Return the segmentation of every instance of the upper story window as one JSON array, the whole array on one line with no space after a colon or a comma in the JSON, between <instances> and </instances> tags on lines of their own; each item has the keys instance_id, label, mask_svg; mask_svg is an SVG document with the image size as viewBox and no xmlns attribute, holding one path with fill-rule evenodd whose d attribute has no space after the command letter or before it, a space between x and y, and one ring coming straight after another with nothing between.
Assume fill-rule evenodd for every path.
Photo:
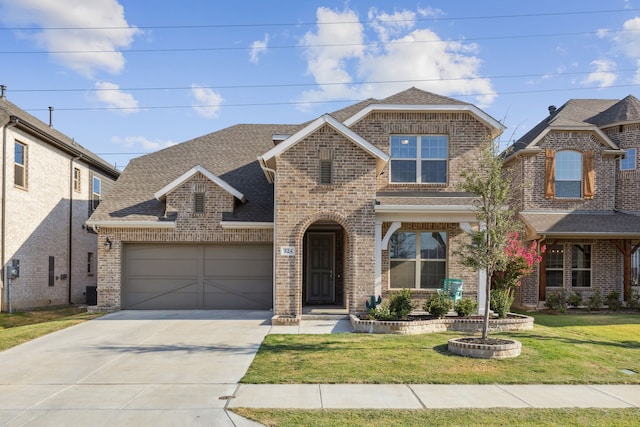
<instances>
[{"instance_id":1,"label":"upper story window","mask_svg":"<svg viewBox=\"0 0 640 427\"><path fill-rule=\"evenodd\" d=\"M90 202L90 210L89 214L93 213L93 212L98 206L100 202L102 193L101 188L101 182L100 178L94 176L92 179L92 194Z\"/></svg>"},{"instance_id":2,"label":"upper story window","mask_svg":"<svg viewBox=\"0 0 640 427\"><path fill-rule=\"evenodd\" d=\"M636 170L636 148L630 148L625 150L625 157L621 159L620 164L620 169L624 171L625 170Z\"/></svg>"},{"instance_id":3,"label":"upper story window","mask_svg":"<svg viewBox=\"0 0 640 427\"><path fill-rule=\"evenodd\" d=\"M556 198L576 198L593 199L595 192L595 154L593 150L586 151L582 153L577 151L567 150L555 151L551 149L545 149L545 198L553 199Z\"/></svg>"},{"instance_id":4,"label":"upper story window","mask_svg":"<svg viewBox=\"0 0 640 427\"><path fill-rule=\"evenodd\" d=\"M441 184L447 182L448 144L448 137L444 135L429 135L415 136L393 135L391 139L391 183L418 183Z\"/></svg>"},{"instance_id":5,"label":"upper story window","mask_svg":"<svg viewBox=\"0 0 640 427\"><path fill-rule=\"evenodd\" d=\"M27 186L27 178L26 174L27 168L27 146L19 142L15 142L14 149L14 162L15 166L14 171L14 184L19 187L26 188Z\"/></svg>"},{"instance_id":6,"label":"upper story window","mask_svg":"<svg viewBox=\"0 0 640 427\"><path fill-rule=\"evenodd\" d=\"M558 198L580 198L582 195L582 157L581 153L574 151L558 151L556 155L555 186L555 196Z\"/></svg>"},{"instance_id":7,"label":"upper story window","mask_svg":"<svg viewBox=\"0 0 640 427\"><path fill-rule=\"evenodd\" d=\"M81 172L79 168L73 168L73 188L75 192L80 192L81 190Z\"/></svg>"}]
</instances>

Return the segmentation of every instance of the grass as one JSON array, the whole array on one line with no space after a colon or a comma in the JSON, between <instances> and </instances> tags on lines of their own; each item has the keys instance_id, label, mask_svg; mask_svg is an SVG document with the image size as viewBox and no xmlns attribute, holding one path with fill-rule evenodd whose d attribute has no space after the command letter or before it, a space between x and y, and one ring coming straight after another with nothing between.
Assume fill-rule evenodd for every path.
<instances>
[{"instance_id":1,"label":"grass","mask_svg":"<svg viewBox=\"0 0 640 427\"><path fill-rule=\"evenodd\" d=\"M558 426L580 426L591 427L614 426L628 426L637 425L640 414L640 409L496 409L404 410L277 410L239 408L232 410L240 415L259 422L267 426L321 426L380 427L434 425L443 427L476 425L487 426L499 426L512 425L521 427Z\"/></svg>"},{"instance_id":2,"label":"grass","mask_svg":"<svg viewBox=\"0 0 640 427\"><path fill-rule=\"evenodd\" d=\"M502 360L471 359L450 354L447 350L447 339L462 335L458 333L447 333L406 336L396 335L342 334L322 335L268 335L241 383L361 383L504 384L640 384L640 375L630 375L620 372L621 368L640 372L640 316L636 314L597 314L555 315L535 313L535 328L531 331L495 334L490 336L512 338L522 341L523 351L518 358Z\"/></svg>"},{"instance_id":3,"label":"grass","mask_svg":"<svg viewBox=\"0 0 640 427\"><path fill-rule=\"evenodd\" d=\"M86 309L71 307L64 307L54 309L38 310L23 312L17 312L12 314L4 313L0 313L0 351L2 351L47 334L72 326L102 315L100 314L87 313Z\"/></svg>"}]
</instances>

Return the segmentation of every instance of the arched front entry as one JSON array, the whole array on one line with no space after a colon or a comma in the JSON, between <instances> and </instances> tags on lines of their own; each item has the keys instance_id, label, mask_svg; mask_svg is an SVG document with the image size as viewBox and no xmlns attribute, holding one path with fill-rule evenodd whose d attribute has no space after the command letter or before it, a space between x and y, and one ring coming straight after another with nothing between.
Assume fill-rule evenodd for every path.
<instances>
[{"instance_id":1,"label":"arched front entry","mask_svg":"<svg viewBox=\"0 0 640 427\"><path fill-rule=\"evenodd\" d=\"M346 230L337 222L330 220L319 220L312 223L304 233L303 242L302 306L310 308L321 307L346 308L348 300L347 284L348 274L347 244L348 236Z\"/></svg>"}]
</instances>

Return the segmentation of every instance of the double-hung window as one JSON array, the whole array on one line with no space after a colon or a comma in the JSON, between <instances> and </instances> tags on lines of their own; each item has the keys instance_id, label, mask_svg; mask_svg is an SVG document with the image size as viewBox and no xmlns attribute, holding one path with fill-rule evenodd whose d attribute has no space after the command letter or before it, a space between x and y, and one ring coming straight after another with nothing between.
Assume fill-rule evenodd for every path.
<instances>
[{"instance_id":1,"label":"double-hung window","mask_svg":"<svg viewBox=\"0 0 640 427\"><path fill-rule=\"evenodd\" d=\"M27 146L19 142L15 142L14 147L14 183L17 187L26 188L27 186Z\"/></svg>"},{"instance_id":2,"label":"double-hung window","mask_svg":"<svg viewBox=\"0 0 640 427\"><path fill-rule=\"evenodd\" d=\"M445 232L431 232L398 231L392 235L389 248L390 260L390 288L440 288L442 281L446 275L447 244Z\"/></svg>"},{"instance_id":3,"label":"double-hung window","mask_svg":"<svg viewBox=\"0 0 640 427\"><path fill-rule=\"evenodd\" d=\"M555 183L555 198L580 198L582 195L582 179L583 175L582 166L583 166L582 155L580 152L566 150L556 152Z\"/></svg>"},{"instance_id":4,"label":"double-hung window","mask_svg":"<svg viewBox=\"0 0 640 427\"><path fill-rule=\"evenodd\" d=\"M591 245L587 244L574 244L572 247L572 287L591 287Z\"/></svg>"},{"instance_id":5,"label":"double-hung window","mask_svg":"<svg viewBox=\"0 0 640 427\"><path fill-rule=\"evenodd\" d=\"M625 156L621 159L620 164L620 168L622 171L631 170L636 170L636 148L630 148L625 150Z\"/></svg>"},{"instance_id":6,"label":"double-hung window","mask_svg":"<svg viewBox=\"0 0 640 427\"><path fill-rule=\"evenodd\" d=\"M545 255L546 286L551 287L563 287L564 263L564 246L560 244L556 244L547 248Z\"/></svg>"},{"instance_id":7,"label":"double-hung window","mask_svg":"<svg viewBox=\"0 0 640 427\"><path fill-rule=\"evenodd\" d=\"M417 183L440 184L447 182L448 144L448 137L444 135L425 135L419 136L393 135L391 139L391 183Z\"/></svg>"},{"instance_id":8,"label":"double-hung window","mask_svg":"<svg viewBox=\"0 0 640 427\"><path fill-rule=\"evenodd\" d=\"M90 215L97 208L101 200L102 191L101 190L101 182L100 178L94 176L92 179L92 193L90 203Z\"/></svg>"}]
</instances>

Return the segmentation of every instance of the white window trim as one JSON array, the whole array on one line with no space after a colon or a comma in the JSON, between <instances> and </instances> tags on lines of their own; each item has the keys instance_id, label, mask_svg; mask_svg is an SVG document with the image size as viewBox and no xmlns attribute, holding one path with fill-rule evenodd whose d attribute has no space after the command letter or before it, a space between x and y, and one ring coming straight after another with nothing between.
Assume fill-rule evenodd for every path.
<instances>
[{"instance_id":1,"label":"white window trim","mask_svg":"<svg viewBox=\"0 0 640 427\"><path fill-rule=\"evenodd\" d=\"M399 134L395 135L392 135L392 137L417 137L416 154L417 157L413 158L401 158L391 157L389 162L390 174L390 183L395 184L413 184L444 185L448 184L449 170L449 136L441 134L425 134L421 135L413 134ZM447 157L443 158L424 158L421 156L422 150L422 137L432 137L434 136L447 138ZM441 182L422 182L422 161L446 161L445 181ZM392 165L394 161L414 161L416 169L416 181L392 181ZM390 139L390 154L391 152L391 138Z\"/></svg>"},{"instance_id":2,"label":"white window trim","mask_svg":"<svg viewBox=\"0 0 640 427\"><path fill-rule=\"evenodd\" d=\"M14 141L14 154L15 152L15 145L19 145L23 147L23 163L18 163L14 157L14 185L18 188L24 189L28 188L27 181L27 175L28 153L28 146L23 143L18 141ZM16 178L15 173L16 167L22 168L21 170L23 185L16 184Z\"/></svg>"}]
</instances>

